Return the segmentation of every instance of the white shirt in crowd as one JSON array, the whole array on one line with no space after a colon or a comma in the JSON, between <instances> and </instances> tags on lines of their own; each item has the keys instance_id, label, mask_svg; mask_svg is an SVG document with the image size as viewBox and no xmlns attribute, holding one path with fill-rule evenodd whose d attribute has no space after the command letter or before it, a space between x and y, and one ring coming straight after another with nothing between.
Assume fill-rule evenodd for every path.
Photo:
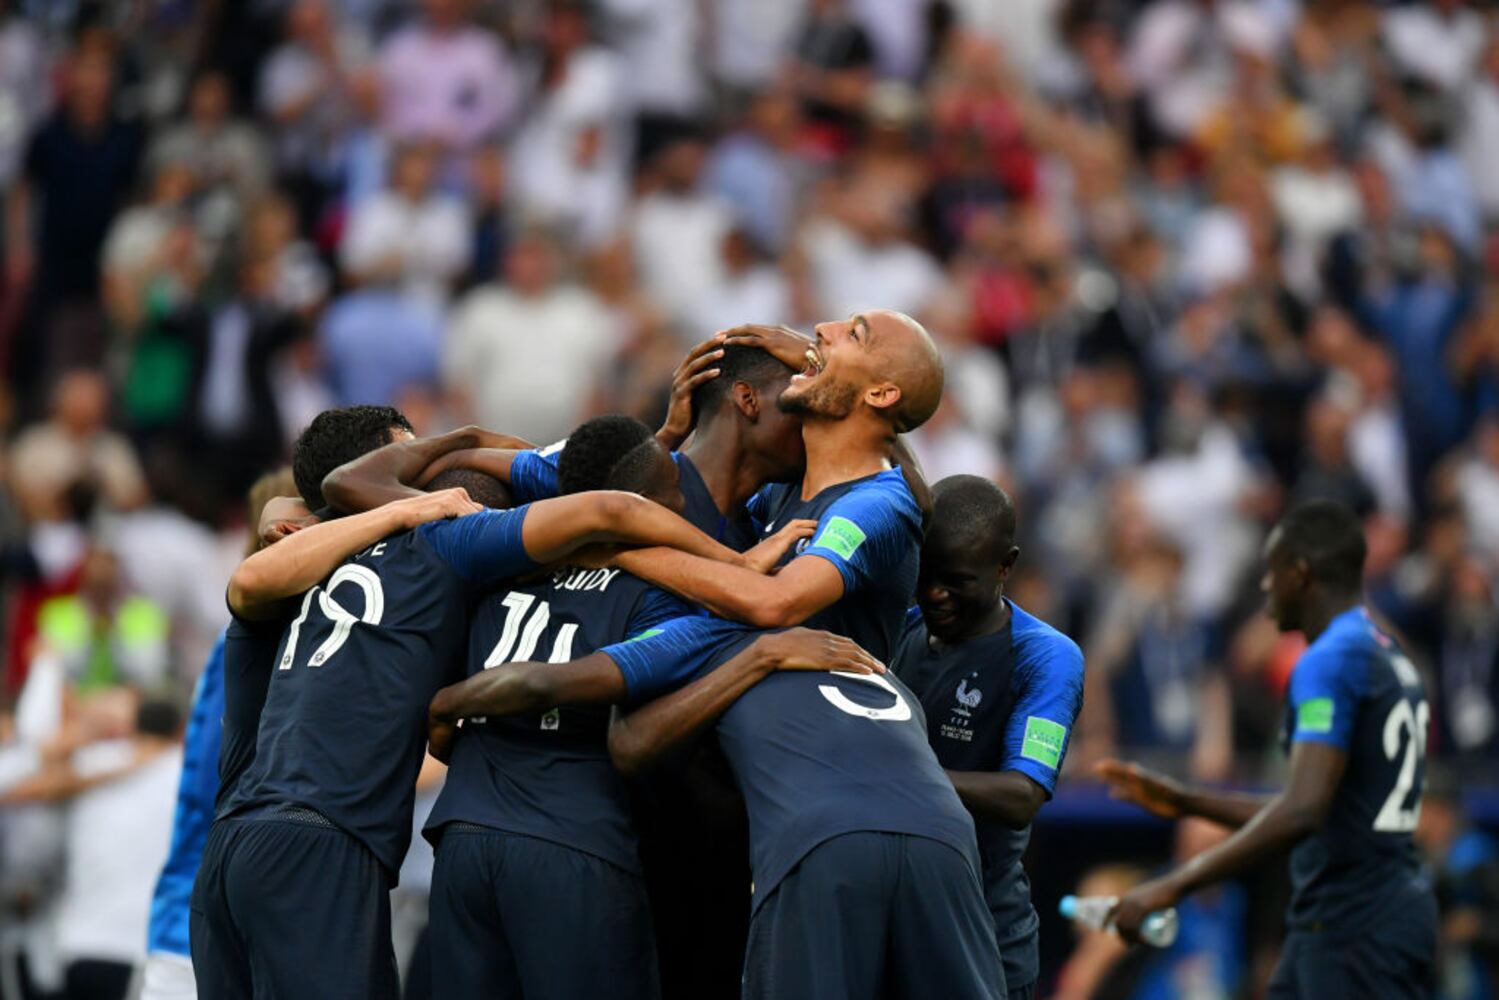
<instances>
[{"instance_id":1,"label":"white shirt in crowd","mask_svg":"<svg viewBox=\"0 0 1499 1000\"><path fill-rule=\"evenodd\" d=\"M823 221L806 231L804 245L811 267L820 315L842 317L864 309L878 307L914 314L921 310L943 286L943 273L931 256L910 243L894 240L880 244L866 243L843 225Z\"/></svg>"},{"instance_id":2,"label":"white shirt in crowd","mask_svg":"<svg viewBox=\"0 0 1499 1000\"><path fill-rule=\"evenodd\" d=\"M1484 19L1477 11L1462 7L1448 14L1426 4L1413 4L1389 10L1385 13L1381 27L1382 40L1393 59L1401 68L1445 90L1454 90L1470 78L1481 56L1486 38Z\"/></svg>"},{"instance_id":3,"label":"white shirt in crowd","mask_svg":"<svg viewBox=\"0 0 1499 1000\"><path fill-rule=\"evenodd\" d=\"M564 438L580 418L588 394L612 359L616 347L612 317L592 294L581 288L560 286L537 296L521 296L500 286L479 287L455 307L442 366L446 383L467 393L473 402L476 421L540 443Z\"/></svg>"},{"instance_id":4,"label":"white shirt in crowd","mask_svg":"<svg viewBox=\"0 0 1499 1000\"><path fill-rule=\"evenodd\" d=\"M144 960L150 906L154 885L168 851L182 757L180 749L164 751L134 771L82 793L68 807L66 842L66 872L57 921L58 947L65 961L101 960L135 964ZM114 741L88 746L75 755L75 767L82 775L100 774L128 765L134 752L130 741Z\"/></svg>"},{"instance_id":5,"label":"white shirt in crowd","mask_svg":"<svg viewBox=\"0 0 1499 1000\"><path fill-rule=\"evenodd\" d=\"M376 273L392 257L396 258L400 283L410 292L436 302L445 300L450 283L466 268L472 248L471 223L465 203L454 196L435 192L416 203L393 191L383 191L370 197L355 209L340 247L341 263L356 276Z\"/></svg>"},{"instance_id":6,"label":"white shirt in crowd","mask_svg":"<svg viewBox=\"0 0 1499 1000\"><path fill-rule=\"evenodd\" d=\"M568 63L563 81L555 89L540 92L538 101L511 145L511 190L525 217L575 234L585 246L599 246L617 233L628 196L628 139L619 113L623 76L618 58L603 48L591 48L575 53ZM588 131L599 129L599 141L591 156L584 156Z\"/></svg>"},{"instance_id":7,"label":"white shirt in crowd","mask_svg":"<svg viewBox=\"0 0 1499 1000\"><path fill-rule=\"evenodd\" d=\"M613 47L621 54L626 66L624 85L631 103L638 111L690 116L701 109L707 97L707 89L699 54L704 49L703 26L699 5L678 0L602 0L600 6L606 18L606 34Z\"/></svg>"},{"instance_id":8,"label":"white shirt in crowd","mask_svg":"<svg viewBox=\"0 0 1499 1000\"><path fill-rule=\"evenodd\" d=\"M633 217L632 241L641 278L649 295L679 323L690 325L696 305L723 284L722 242L734 223L727 203L705 194L681 195L658 191L640 200Z\"/></svg>"},{"instance_id":9,"label":"white shirt in crowd","mask_svg":"<svg viewBox=\"0 0 1499 1000\"><path fill-rule=\"evenodd\" d=\"M682 332L685 338L695 342L716 331L733 327L746 322L767 323L790 323L793 319L789 287L783 274L772 264L758 264L739 274L726 276L722 282L700 300L692 311L690 323Z\"/></svg>"}]
</instances>

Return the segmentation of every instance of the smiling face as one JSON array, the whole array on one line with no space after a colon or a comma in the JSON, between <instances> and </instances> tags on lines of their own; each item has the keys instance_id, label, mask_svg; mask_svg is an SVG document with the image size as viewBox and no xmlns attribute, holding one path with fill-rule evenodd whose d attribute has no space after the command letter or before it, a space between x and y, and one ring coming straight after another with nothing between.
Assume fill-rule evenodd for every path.
<instances>
[{"instance_id":1,"label":"smiling face","mask_svg":"<svg viewBox=\"0 0 1499 1000\"><path fill-rule=\"evenodd\" d=\"M883 375L886 342L892 335L889 322L880 322L893 314L855 314L847 320L822 323L815 328L816 346L808 349L806 366L791 378L790 384L778 399L779 406L788 412L830 419L841 419L850 415L863 397L875 388L882 385L899 392Z\"/></svg>"},{"instance_id":2,"label":"smiling face","mask_svg":"<svg viewBox=\"0 0 1499 1000\"><path fill-rule=\"evenodd\" d=\"M922 549L917 591L917 601L930 634L945 642L956 642L978 634L1002 598L1003 586L1019 552L1010 543L980 543L967 532L938 530L930 531Z\"/></svg>"}]
</instances>

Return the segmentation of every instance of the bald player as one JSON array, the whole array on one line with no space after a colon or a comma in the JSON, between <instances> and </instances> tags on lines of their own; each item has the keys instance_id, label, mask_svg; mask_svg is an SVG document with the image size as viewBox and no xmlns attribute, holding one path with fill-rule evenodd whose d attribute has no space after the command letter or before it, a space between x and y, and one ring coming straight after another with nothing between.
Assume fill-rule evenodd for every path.
<instances>
[{"instance_id":1,"label":"bald player","mask_svg":"<svg viewBox=\"0 0 1499 1000\"><path fill-rule=\"evenodd\" d=\"M789 555L769 585L658 549L619 564L713 610L717 616L676 619L657 631L568 664L508 664L439 692L431 710L436 726L449 725L456 711L502 714L559 704L628 702L667 676L693 678L685 687L622 718L611 731L611 754L630 773L713 726L747 803L754 880L743 996L994 998L1005 994L1003 971L981 885L974 824L928 744L921 703L900 681L888 676L779 672L752 654L763 629L803 624L852 639L880 660L890 659L916 586L923 529L916 499L888 459L896 434L920 425L936 407L942 388L941 360L925 331L907 316L881 310L818 326L815 342L784 330L751 327L731 334L730 343L755 343L786 361L799 353L803 368L777 400L779 408L802 416L808 467L802 483L766 488L750 506L766 532L793 518L814 518L818 528L802 552Z\"/></svg>"}]
</instances>

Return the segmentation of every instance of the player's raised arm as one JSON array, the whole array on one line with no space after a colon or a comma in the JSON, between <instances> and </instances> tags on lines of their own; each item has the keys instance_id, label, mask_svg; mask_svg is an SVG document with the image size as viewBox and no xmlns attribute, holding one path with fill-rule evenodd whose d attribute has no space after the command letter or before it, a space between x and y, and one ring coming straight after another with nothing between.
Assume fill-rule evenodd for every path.
<instances>
[{"instance_id":1,"label":"player's raised arm","mask_svg":"<svg viewBox=\"0 0 1499 1000\"><path fill-rule=\"evenodd\" d=\"M258 620L273 616L280 601L305 591L331 573L343 560L395 532L409 529L433 520L477 512L482 509L461 488L422 494L363 513L316 525L298 531L278 544L261 550L243 561L230 579L227 599L235 614L247 620Z\"/></svg>"},{"instance_id":2,"label":"player's raised arm","mask_svg":"<svg viewBox=\"0 0 1499 1000\"><path fill-rule=\"evenodd\" d=\"M1151 912L1175 905L1183 897L1200 888L1222 880L1281 851L1319 829L1328 815L1349 758L1347 752L1335 745L1321 742L1297 741L1293 746L1287 787L1268 801L1246 824L1227 839L1164 876L1145 883L1122 896L1112 915L1116 927L1125 940L1137 941L1140 925Z\"/></svg>"},{"instance_id":3,"label":"player's raised arm","mask_svg":"<svg viewBox=\"0 0 1499 1000\"><path fill-rule=\"evenodd\" d=\"M523 440L470 426L435 437L397 441L368 453L332 471L323 480L322 491L327 502L337 510L344 512L366 511L389 502L419 495L421 486L449 467L473 468L491 475L508 484L511 464L516 454L533 446Z\"/></svg>"},{"instance_id":4,"label":"player's raised arm","mask_svg":"<svg viewBox=\"0 0 1499 1000\"><path fill-rule=\"evenodd\" d=\"M627 713L616 713L609 730L609 750L617 768L626 775L635 775L671 751L702 733L747 690L776 670L840 671L860 674L883 673L886 667L850 639L819 630L799 629L762 635L720 668L674 692Z\"/></svg>"}]
</instances>

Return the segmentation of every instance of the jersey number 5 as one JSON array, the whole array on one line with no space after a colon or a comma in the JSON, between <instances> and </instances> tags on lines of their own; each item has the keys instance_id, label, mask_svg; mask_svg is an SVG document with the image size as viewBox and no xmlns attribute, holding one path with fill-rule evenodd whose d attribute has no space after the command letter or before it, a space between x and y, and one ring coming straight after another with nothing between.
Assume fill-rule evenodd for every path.
<instances>
[{"instance_id":1,"label":"jersey number 5","mask_svg":"<svg viewBox=\"0 0 1499 1000\"><path fill-rule=\"evenodd\" d=\"M355 624L361 622L377 626L383 617L384 601L383 588L379 577L372 569L356 564L342 565L329 579L325 587L314 587L306 593L299 615L291 624L285 650L279 662L279 670L289 670L294 664L302 627L309 615L315 600L326 619L332 623L332 629L328 637L316 647L308 659L308 665L313 668L323 665L346 643ZM363 611L356 617L338 603L332 594L343 584L354 585L363 592Z\"/></svg>"},{"instance_id":2,"label":"jersey number 5","mask_svg":"<svg viewBox=\"0 0 1499 1000\"><path fill-rule=\"evenodd\" d=\"M839 671L831 671L836 675L871 684L883 689L896 698L894 704L884 708L873 708L861 705L849 698L835 685L827 684L819 685L818 689L825 699L845 713L878 721L906 721L912 717L912 710L899 691L882 676L875 674L858 674Z\"/></svg>"}]
</instances>

